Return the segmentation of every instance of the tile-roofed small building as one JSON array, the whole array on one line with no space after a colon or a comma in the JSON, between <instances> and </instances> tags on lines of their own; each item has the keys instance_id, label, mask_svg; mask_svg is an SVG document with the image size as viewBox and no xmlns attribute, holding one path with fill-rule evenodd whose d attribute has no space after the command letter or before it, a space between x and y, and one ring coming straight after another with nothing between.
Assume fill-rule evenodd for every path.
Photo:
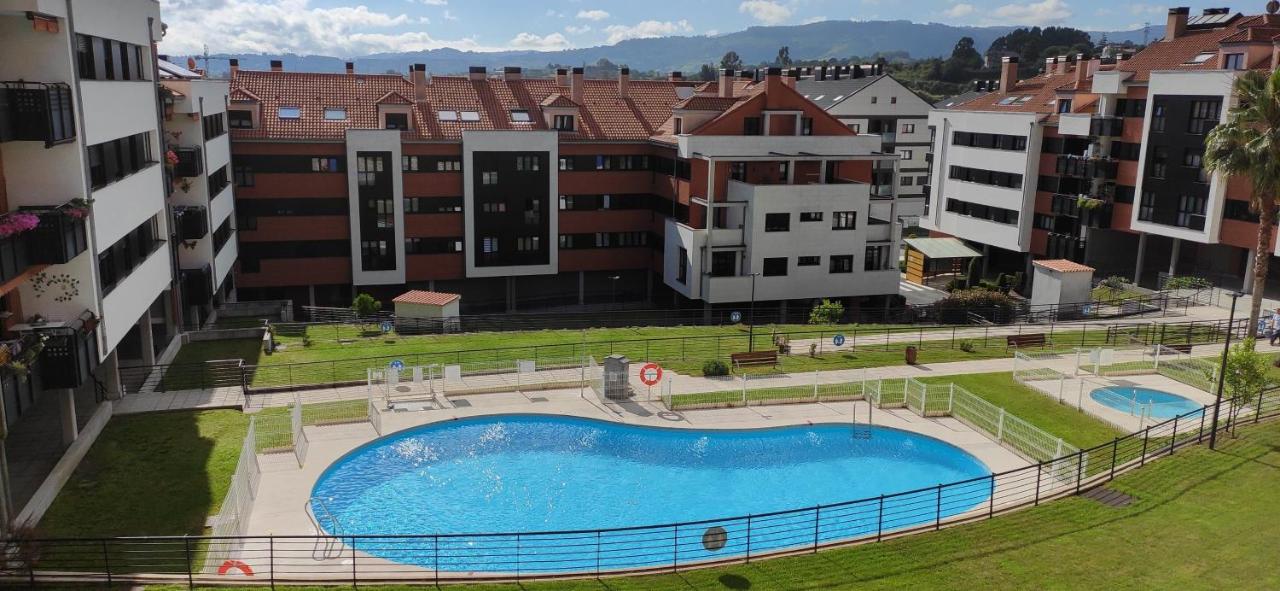
<instances>
[{"instance_id":1,"label":"tile-roofed small building","mask_svg":"<svg viewBox=\"0 0 1280 591\"><path fill-rule=\"evenodd\" d=\"M420 290L410 290L394 298L392 302L399 303L404 303L442 306L454 301L458 300L461 296L455 293L449 293Z\"/></svg>"}]
</instances>

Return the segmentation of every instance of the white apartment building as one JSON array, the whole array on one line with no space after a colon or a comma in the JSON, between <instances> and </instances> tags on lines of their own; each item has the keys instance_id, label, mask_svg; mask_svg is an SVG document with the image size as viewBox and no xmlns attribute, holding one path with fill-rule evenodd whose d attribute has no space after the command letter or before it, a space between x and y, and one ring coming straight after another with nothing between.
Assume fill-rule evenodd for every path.
<instances>
[{"instance_id":1,"label":"white apartment building","mask_svg":"<svg viewBox=\"0 0 1280 591\"><path fill-rule=\"evenodd\" d=\"M4 333L0 404L0 524L20 522L44 511L62 484L50 471L63 453L83 453L112 413L110 400L120 393L119 366L153 364L174 340L175 311L165 172L154 46L162 32L158 3L153 0L0 0L0 121L0 296Z\"/></svg>"}]
</instances>

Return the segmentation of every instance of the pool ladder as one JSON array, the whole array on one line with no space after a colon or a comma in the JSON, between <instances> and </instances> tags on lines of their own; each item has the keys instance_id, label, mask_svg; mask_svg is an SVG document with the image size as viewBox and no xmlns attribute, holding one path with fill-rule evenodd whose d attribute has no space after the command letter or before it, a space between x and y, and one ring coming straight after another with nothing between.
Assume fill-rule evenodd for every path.
<instances>
[{"instance_id":1,"label":"pool ladder","mask_svg":"<svg viewBox=\"0 0 1280 591\"><path fill-rule=\"evenodd\" d=\"M313 559L320 560L335 558L341 555L342 544L340 538L342 534L341 524L329 509L323 498L317 497L311 497L304 503L304 510L310 519L318 535L323 536L317 539L317 543L312 552ZM325 537L326 531L321 524L320 519L315 510L317 506L322 513L324 517L331 525L331 529Z\"/></svg>"}]
</instances>

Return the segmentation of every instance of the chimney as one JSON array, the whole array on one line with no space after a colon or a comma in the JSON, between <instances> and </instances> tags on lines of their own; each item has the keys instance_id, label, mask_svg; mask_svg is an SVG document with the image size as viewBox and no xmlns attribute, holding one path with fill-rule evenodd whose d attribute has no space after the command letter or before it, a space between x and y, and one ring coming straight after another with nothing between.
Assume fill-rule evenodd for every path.
<instances>
[{"instance_id":1,"label":"chimney","mask_svg":"<svg viewBox=\"0 0 1280 591\"><path fill-rule=\"evenodd\" d=\"M843 67L841 66L835 66L832 70L832 80L841 80L841 74Z\"/></svg>"},{"instance_id":2,"label":"chimney","mask_svg":"<svg viewBox=\"0 0 1280 591\"><path fill-rule=\"evenodd\" d=\"M718 81L718 97L733 97L733 89L735 74L733 70L729 69L721 69Z\"/></svg>"},{"instance_id":3,"label":"chimney","mask_svg":"<svg viewBox=\"0 0 1280 591\"><path fill-rule=\"evenodd\" d=\"M522 69L519 67L504 67L503 72L503 80L509 81L520 80L522 77Z\"/></svg>"},{"instance_id":4,"label":"chimney","mask_svg":"<svg viewBox=\"0 0 1280 591\"><path fill-rule=\"evenodd\" d=\"M568 69L564 68L558 68L555 72L555 81L557 86L567 86L569 82L568 73Z\"/></svg>"},{"instance_id":5,"label":"chimney","mask_svg":"<svg viewBox=\"0 0 1280 591\"><path fill-rule=\"evenodd\" d=\"M274 72L278 72L283 71L282 60L270 60L270 70Z\"/></svg>"},{"instance_id":6,"label":"chimney","mask_svg":"<svg viewBox=\"0 0 1280 591\"><path fill-rule=\"evenodd\" d=\"M1058 57L1058 74L1061 75L1068 73L1070 64L1074 61L1074 57L1070 57L1063 55Z\"/></svg>"},{"instance_id":7,"label":"chimney","mask_svg":"<svg viewBox=\"0 0 1280 591\"><path fill-rule=\"evenodd\" d=\"M352 75L355 73L354 62L349 62L345 62L345 73L348 75Z\"/></svg>"},{"instance_id":8,"label":"chimney","mask_svg":"<svg viewBox=\"0 0 1280 591\"><path fill-rule=\"evenodd\" d=\"M784 77L784 83L788 86L794 88L797 82L800 77L801 73L799 68L791 67Z\"/></svg>"},{"instance_id":9,"label":"chimney","mask_svg":"<svg viewBox=\"0 0 1280 591\"><path fill-rule=\"evenodd\" d=\"M1166 42L1177 38L1181 36L1185 33L1187 26L1189 14L1189 7L1177 7L1168 9L1168 14L1164 39Z\"/></svg>"},{"instance_id":10,"label":"chimney","mask_svg":"<svg viewBox=\"0 0 1280 591\"><path fill-rule=\"evenodd\" d=\"M781 68L777 67L770 67L765 70L764 76L765 88L766 93L773 92L781 88L785 83Z\"/></svg>"},{"instance_id":11,"label":"chimney","mask_svg":"<svg viewBox=\"0 0 1280 591\"><path fill-rule=\"evenodd\" d=\"M1092 63L1084 53L1080 53L1075 56L1075 62L1076 66L1075 75L1076 86L1078 90L1083 86L1090 73Z\"/></svg>"},{"instance_id":12,"label":"chimney","mask_svg":"<svg viewBox=\"0 0 1280 591\"><path fill-rule=\"evenodd\" d=\"M1044 66L1043 71L1046 76L1051 76L1055 74L1057 59L1056 57L1046 57Z\"/></svg>"},{"instance_id":13,"label":"chimney","mask_svg":"<svg viewBox=\"0 0 1280 591\"><path fill-rule=\"evenodd\" d=\"M470 66L468 72L468 79L475 81L481 81L486 79L487 75L487 71L486 67L480 66Z\"/></svg>"},{"instance_id":14,"label":"chimney","mask_svg":"<svg viewBox=\"0 0 1280 591\"><path fill-rule=\"evenodd\" d=\"M584 76L584 67L573 67L571 74L571 100L575 103L582 104L585 89Z\"/></svg>"},{"instance_id":15,"label":"chimney","mask_svg":"<svg viewBox=\"0 0 1280 591\"><path fill-rule=\"evenodd\" d=\"M827 78L827 66L823 65L818 67L815 71L815 75L814 79L817 81L825 81Z\"/></svg>"},{"instance_id":16,"label":"chimney","mask_svg":"<svg viewBox=\"0 0 1280 591\"><path fill-rule=\"evenodd\" d=\"M230 70L230 74L233 78L237 73L239 68L238 58L230 58L229 61Z\"/></svg>"},{"instance_id":17,"label":"chimney","mask_svg":"<svg viewBox=\"0 0 1280 591\"><path fill-rule=\"evenodd\" d=\"M413 84L415 101L425 101L426 97L426 71L425 64L413 64L411 71L411 80Z\"/></svg>"},{"instance_id":18,"label":"chimney","mask_svg":"<svg viewBox=\"0 0 1280 591\"><path fill-rule=\"evenodd\" d=\"M668 77L668 81L675 82L682 81L684 80L683 75L681 71L671 71Z\"/></svg>"},{"instance_id":19,"label":"chimney","mask_svg":"<svg viewBox=\"0 0 1280 591\"><path fill-rule=\"evenodd\" d=\"M619 70L618 87L619 96L624 99L628 98L630 77L629 68L627 67L621 67Z\"/></svg>"},{"instance_id":20,"label":"chimney","mask_svg":"<svg viewBox=\"0 0 1280 591\"><path fill-rule=\"evenodd\" d=\"M1005 94L1010 93L1017 82L1018 74L1018 57L1014 56L1007 56L1002 58L1001 63L1000 91Z\"/></svg>"}]
</instances>

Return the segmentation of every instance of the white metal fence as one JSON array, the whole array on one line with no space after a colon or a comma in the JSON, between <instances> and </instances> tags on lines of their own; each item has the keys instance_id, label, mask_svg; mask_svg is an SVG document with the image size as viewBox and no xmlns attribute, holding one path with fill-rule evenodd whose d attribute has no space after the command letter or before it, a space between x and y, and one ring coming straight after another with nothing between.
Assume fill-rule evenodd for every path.
<instances>
[{"instance_id":1,"label":"white metal fence","mask_svg":"<svg viewBox=\"0 0 1280 591\"><path fill-rule=\"evenodd\" d=\"M291 433L293 440L293 450L297 460L299 467L304 466L309 446L304 429L302 410L302 404L300 398L295 395L295 402L291 410Z\"/></svg>"},{"instance_id":2,"label":"white metal fence","mask_svg":"<svg viewBox=\"0 0 1280 591\"><path fill-rule=\"evenodd\" d=\"M246 535L247 520L257 493L261 472L257 459L256 417L250 417L249 427L242 444L236 468L232 476L230 486L218 514L212 520L211 535L215 537L234 537ZM204 571L212 574L230 556L238 549L234 547L225 545L210 546L206 555Z\"/></svg>"},{"instance_id":3,"label":"white metal fence","mask_svg":"<svg viewBox=\"0 0 1280 591\"><path fill-rule=\"evenodd\" d=\"M591 381L601 373L592 368L593 359L576 357L532 360L473 361L457 364L436 364L366 369L366 385L381 395L387 403L430 400L443 409L450 406L444 396L493 393L523 392L593 386Z\"/></svg>"}]
</instances>

